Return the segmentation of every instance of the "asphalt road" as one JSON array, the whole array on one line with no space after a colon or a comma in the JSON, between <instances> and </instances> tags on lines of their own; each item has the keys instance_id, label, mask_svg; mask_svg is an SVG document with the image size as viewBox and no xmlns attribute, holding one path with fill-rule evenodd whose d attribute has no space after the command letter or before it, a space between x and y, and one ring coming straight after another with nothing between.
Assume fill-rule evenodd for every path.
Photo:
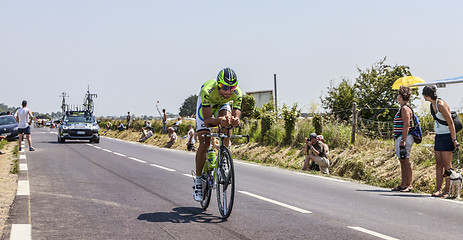
<instances>
[{"instance_id":1,"label":"asphalt road","mask_svg":"<svg viewBox=\"0 0 463 240\"><path fill-rule=\"evenodd\" d=\"M194 167L194 157L192 153L159 148L102 137L100 144L90 144L84 141L57 143L57 133L43 129L34 129L32 134L36 152L26 151L27 161L27 176L30 186L30 218L32 239L382 239L459 239L462 234L463 205L459 202L434 198L424 195L391 192L386 189L270 167L261 166L235 160L236 187L235 203L229 220L220 220L214 191L210 207L204 212L193 198L191 171ZM28 219L17 209L24 205L15 201L9 223L13 224L19 219ZM8 239L9 229L3 237Z\"/></svg>"}]
</instances>

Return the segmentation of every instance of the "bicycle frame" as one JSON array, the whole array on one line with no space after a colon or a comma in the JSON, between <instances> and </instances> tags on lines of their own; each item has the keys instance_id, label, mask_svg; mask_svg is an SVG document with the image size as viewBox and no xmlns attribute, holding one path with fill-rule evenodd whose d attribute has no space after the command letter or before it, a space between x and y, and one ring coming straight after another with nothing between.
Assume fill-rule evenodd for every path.
<instances>
[{"instance_id":1,"label":"bicycle frame","mask_svg":"<svg viewBox=\"0 0 463 240\"><path fill-rule=\"evenodd\" d=\"M249 135L230 135L230 131L233 127L230 126L225 128L220 126L218 126L218 133L213 133L205 135L203 136L206 137L211 137L219 138L220 145L219 146L218 152L215 159L214 158L212 164L213 176L212 189L215 189L217 185L216 181L217 175L217 169L218 164L217 159L221 159L220 156L221 152L220 149L224 147L228 148L224 143L224 139L227 138L238 138L245 137L247 138L247 142L249 142ZM210 168L207 158L203 168L203 172L207 172ZM222 133L221 132L222 128L227 130L226 134ZM210 146L212 147L213 143L211 141Z\"/></svg>"}]
</instances>

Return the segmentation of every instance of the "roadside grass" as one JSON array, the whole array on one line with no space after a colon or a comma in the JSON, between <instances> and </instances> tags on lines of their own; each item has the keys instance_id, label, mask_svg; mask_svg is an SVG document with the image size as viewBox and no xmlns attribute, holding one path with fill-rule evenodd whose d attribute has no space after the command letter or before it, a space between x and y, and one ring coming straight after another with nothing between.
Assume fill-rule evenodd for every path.
<instances>
[{"instance_id":1,"label":"roadside grass","mask_svg":"<svg viewBox=\"0 0 463 240\"><path fill-rule=\"evenodd\" d=\"M332 121L324 123L322 133L330 149L329 157L330 163L330 175L360 182L379 187L392 188L400 184L401 176L400 163L395 154L393 139L374 139L357 134L355 144L350 144L351 127L348 123ZM297 121L291 144L284 143L284 124L279 120L269 128L263 140L261 136L261 121L254 119L250 119L240 128L232 130L234 134L250 134L250 142L246 143L246 139L233 139L232 152L235 158L264 165L280 167L297 171L301 171L305 157L303 150L305 144L304 139L311 132L316 132L310 120ZM422 143L413 145L410 162L411 161L413 170L413 177L412 184L414 192L421 192L430 193L435 191L435 163L433 147L433 135L425 135ZM113 121L113 130L108 132L106 136L136 142L141 136L141 127L145 126L143 120L135 120L130 130L118 131ZM154 136L143 143L162 147L169 141L168 134L161 134L162 126L161 122L157 120L151 120ZM181 139L188 132L188 124L192 123L194 126L194 121L183 121L178 130L178 141L170 148L186 150L186 139ZM100 125L104 131L107 120L102 120ZM167 126L173 125L174 121L167 122ZM311 172L315 174L321 174L318 172Z\"/></svg>"},{"instance_id":2,"label":"roadside grass","mask_svg":"<svg viewBox=\"0 0 463 240\"><path fill-rule=\"evenodd\" d=\"M17 144L14 147L12 155L13 155L13 159L11 165L10 173L13 174L18 174L19 172L19 148Z\"/></svg>"}]
</instances>

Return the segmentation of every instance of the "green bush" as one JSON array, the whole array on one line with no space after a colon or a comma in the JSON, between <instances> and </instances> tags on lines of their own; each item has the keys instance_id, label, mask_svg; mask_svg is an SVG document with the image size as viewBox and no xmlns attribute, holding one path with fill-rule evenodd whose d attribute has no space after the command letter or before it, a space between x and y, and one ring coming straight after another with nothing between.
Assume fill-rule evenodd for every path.
<instances>
[{"instance_id":1,"label":"green bush","mask_svg":"<svg viewBox=\"0 0 463 240\"><path fill-rule=\"evenodd\" d=\"M341 148L345 147L349 145L351 140L351 126L340 122L331 122L326 124L324 128L324 132L321 133L324 137L325 141L331 149L334 148Z\"/></svg>"},{"instance_id":2,"label":"green bush","mask_svg":"<svg viewBox=\"0 0 463 240\"><path fill-rule=\"evenodd\" d=\"M296 147L303 147L305 144L305 138L312 132L314 132L314 129L312 125L310 120L306 119L299 119L296 123L296 130L295 137L293 145Z\"/></svg>"},{"instance_id":3,"label":"green bush","mask_svg":"<svg viewBox=\"0 0 463 240\"><path fill-rule=\"evenodd\" d=\"M323 132L322 125L322 119L321 115L317 114L313 117L312 122L313 126L315 130L315 133L319 135Z\"/></svg>"},{"instance_id":4,"label":"green bush","mask_svg":"<svg viewBox=\"0 0 463 240\"><path fill-rule=\"evenodd\" d=\"M292 108L290 109L289 110L285 103L282 109L282 113L285 124L284 126L285 132L285 138L284 140L286 144L291 144L291 142L293 138L293 132L295 131L296 123L297 120L300 115L300 111L297 108L297 104L298 103L294 104Z\"/></svg>"},{"instance_id":5,"label":"green bush","mask_svg":"<svg viewBox=\"0 0 463 240\"><path fill-rule=\"evenodd\" d=\"M284 128L284 122L282 121L276 121L268 130L264 136L264 138L263 143L267 145L280 146L283 142L285 137Z\"/></svg>"}]
</instances>

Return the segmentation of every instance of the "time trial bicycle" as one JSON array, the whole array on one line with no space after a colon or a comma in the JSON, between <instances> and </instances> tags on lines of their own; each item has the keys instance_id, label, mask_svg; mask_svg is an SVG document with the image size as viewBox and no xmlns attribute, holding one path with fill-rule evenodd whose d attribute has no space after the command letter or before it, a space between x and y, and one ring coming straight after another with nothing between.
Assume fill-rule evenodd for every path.
<instances>
[{"instance_id":1,"label":"time trial bicycle","mask_svg":"<svg viewBox=\"0 0 463 240\"><path fill-rule=\"evenodd\" d=\"M205 178L205 186L203 189L203 199L200 203L203 210L207 209L210 203L212 190L216 189L218 208L223 219L229 218L233 207L235 188L235 179L233 159L229 149L224 143L224 138L237 138L246 137L249 143L249 135L230 135L231 126L225 127L218 126L218 133L213 133L203 136L208 137L214 137L219 139L220 145L218 149L218 154L214 154L213 142L211 138L211 144L208 151L208 156L203 169L202 174L203 178ZM226 133L221 133L224 128Z\"/></svg>"}]
</instances>

